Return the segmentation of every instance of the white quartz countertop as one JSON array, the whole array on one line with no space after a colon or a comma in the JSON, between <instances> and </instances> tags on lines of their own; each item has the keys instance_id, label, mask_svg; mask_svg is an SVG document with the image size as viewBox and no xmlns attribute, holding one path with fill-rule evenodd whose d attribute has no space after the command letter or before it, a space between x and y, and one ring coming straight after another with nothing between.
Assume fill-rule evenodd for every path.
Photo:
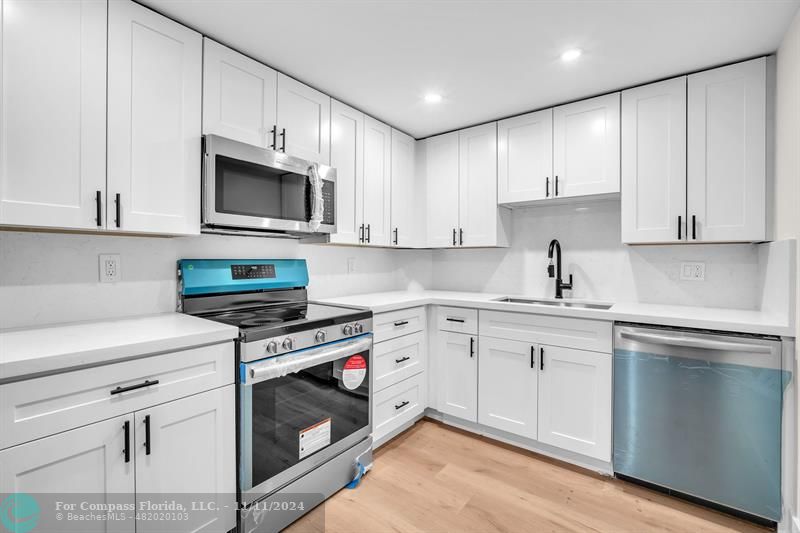
<instances>
[{"instance_id":1,"label":"white quartz countertop","mask_svg":"<svg viewBox=\"0 0 800 533\"><path fill-rule=\"evenodd\" d=\"M559 307L536 304L498 302L493 300L507 296L526 298L518 295L430 290L426 291L396 291L337 297L324 300L324 302L367 307L377 313L430 304L477 308L482 309L615 321L621 321L660 325L791 337L795 336L794 327L787 317L754 310L749 310L633 303L615 303L609 310Z\"/></svg>"},{"instance_id":2,"label":"white quartz countertop","mask_svg":"<svg viewBox=\"0 0 800 533\"><path fill-rule=\"evenodd\" d=\"M67 369L105 364L122 360L232 340L238 336L238 328L180 313L166 313L154 315L101 321L70 323L40 327L0 330L0 382L14 380L26 376L63 371Z\"/></svg>"}]
</instances>

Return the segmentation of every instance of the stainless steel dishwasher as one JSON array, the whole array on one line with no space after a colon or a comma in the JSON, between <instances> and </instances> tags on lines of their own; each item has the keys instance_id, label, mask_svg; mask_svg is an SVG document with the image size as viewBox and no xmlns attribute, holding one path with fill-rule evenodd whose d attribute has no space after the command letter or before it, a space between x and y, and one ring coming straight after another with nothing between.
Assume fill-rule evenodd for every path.
<instances>
[{"instance_id":1,"label":"stainless steel dishwasher","mask_svg":"<svg viewBox=\"0 0 800 533\"><path fill-rule=\"evenodd\" d=\"M781 516L781 422L783 390L791 374L782 370L782 345L779 338L697 331L617 323L614 330L614 442L613 468L618 477L641 481L757 518L778 522Z\"/></svg>"}]
</instances>

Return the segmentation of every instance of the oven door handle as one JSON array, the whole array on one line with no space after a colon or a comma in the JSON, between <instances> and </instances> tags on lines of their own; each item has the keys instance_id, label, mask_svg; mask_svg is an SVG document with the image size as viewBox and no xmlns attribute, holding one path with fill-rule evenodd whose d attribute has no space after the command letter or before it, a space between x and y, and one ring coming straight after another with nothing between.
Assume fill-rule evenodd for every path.
<instances>
[{"instance_id":1,"label":"oven door handle","mask_svg":"<svg viewBox=\"0 0 800 533\"><path fill-rule=\"evenodd\" d=\"M343 342L330 346L316 348L304 351L299 354L289 354L247 365L247 368L244 385L249 385L297 372L307 368L339 359L349 354L353 355L372 348L372 335L363 337Z\"/></svg>"}]
</instances>

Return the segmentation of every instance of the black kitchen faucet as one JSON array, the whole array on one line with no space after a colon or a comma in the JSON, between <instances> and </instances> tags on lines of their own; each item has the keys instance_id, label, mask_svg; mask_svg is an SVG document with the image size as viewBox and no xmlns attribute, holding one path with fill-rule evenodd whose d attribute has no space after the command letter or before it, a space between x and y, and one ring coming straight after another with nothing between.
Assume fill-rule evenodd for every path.
<instances>
[{"instance_id":1,"label":"black kitchen faucet","mask_svg":"<svg viewBox=\"0 0 800 533\"><path fill-rule=\"evenodd\" d=\"M549 245L548 256L549 260L548 271L549 278L555 277L555 299L563 299L563 289L572 290L573 286L573 281L572 274L569 275L569 283L563 283L562 280L561 255L561 247L559 242L557 239L553 239ZM555 248L556 254L556 265L553 264L553 254Z\"/></svg>"}]
</instances>

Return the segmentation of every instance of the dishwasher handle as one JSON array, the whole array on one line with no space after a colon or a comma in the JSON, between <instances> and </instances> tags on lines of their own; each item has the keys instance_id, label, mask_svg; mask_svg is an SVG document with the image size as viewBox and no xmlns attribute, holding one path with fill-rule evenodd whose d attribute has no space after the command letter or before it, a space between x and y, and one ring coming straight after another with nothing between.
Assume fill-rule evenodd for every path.
<instances>
[{"instance_id":1,"label":"dishwasher handle","mask_svg":"<svg viewBox=\"0 0 800 533\"><path fill-rule=\"evenodd\" d=\"M733 342L710 339L711 338L701 338L681 336L676 336L665 334L646 333L631 331L620 331L620 337L638 342L649 344L658 344L719 351L759 353L772 353L772 348L767 345L742 342Z\"/></svg>"}]
</instances>

